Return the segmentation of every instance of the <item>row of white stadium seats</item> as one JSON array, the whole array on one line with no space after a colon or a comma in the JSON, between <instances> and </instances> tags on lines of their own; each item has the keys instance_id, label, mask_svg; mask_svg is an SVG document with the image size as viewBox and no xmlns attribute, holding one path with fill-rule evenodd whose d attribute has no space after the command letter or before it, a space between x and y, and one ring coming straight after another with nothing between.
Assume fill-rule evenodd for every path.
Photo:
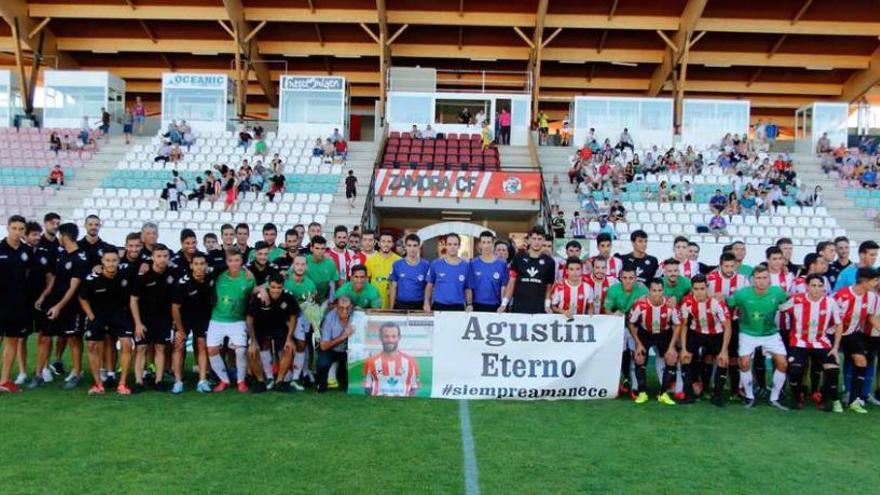
<instances>
[{"instance_id":1,"label":"row of white stadium seats","mask_svg":"<svg viewBox=\"0 0 880 495\"><path fill-rule=\"evenodd\" d=\"M808 216L763 216L756 218L752 215L742 216L738 215L731 217L724 215L725 220L731 225L757 226L766 227L814 227L818 228L827 227L833 228L837 226L836 219L832 217ZM635 212L627 214L630 220L648 223L683 224L708 224L711 215L707 213L662 213Z\"/></svg>"},{"instance_id":2,"label":"row of white stadium seats","mask_svg":"<svg viewBox=\"0 0 880 495\"><path fill-rule=\"evenodd\" d=\"M154 190L128 189L101 188L97 188L92 191L91 196L97 198L143 199L157 199L160 195L162 191ZM297 203L303 204L308 203L332 203L333 199L333 194L327 193L287 193L276 196L276 202L279 197L284 199L284 202ZM266 201L265 193L253 192L247 192L238 194L237 203L254 202L261 202ZM86 198L87 202L91 198ZM94 201L101 201L97 199Z\"/></svg>"},{"instance_id":3,"label":"row of white stadium seats","mask_svg":"<svg viewBox=\"0 0 880 495\"><path fill-rule=\"evenodd\" d=\"M634 211L659 212L663 213L670 212L687 212L694 213L702 211L708 211L709 204L685 203L665 203L659 204L654 201L641 201L639 202L622 202L621 204L629 211ZM820 207L781 206L777 208L776 214L780 216L784 216L788 215L799 216L803 215L824 217L828 215L827 207ZM596 203L607 208L607 203L601 202Z\"/></svg>"},{"instance_id":4,"label":"row of white stadium seats","mask_svg":"<svg viewBox=\"0 0 880 495\"><path fill-rule=\"evenodd\" d=\"M275 201L269 201L265 199L254 201L240 201L235 204L235 211L279 212L310 213L325 213L329 211L332 201L295 201L294 194L289 194L286 201L279 201L279 197L275 196ZM97 198L84 198L83 203L83 208L109 208L124 211L128 209L135 210L156 208L160 203L159 198L122 200L115 198L111 199ZM223 200L214 202L202 201L200 205L197 201L187 201L179 208L192 211L196 210L204 212L211 211L222 211L224 206Z\"/></svg>"},{"instance_id":5,"label":"row of white stadium seats","mask_svg":"<svg viewBox=\"0 0 880 495\"><path fill-rule=\"evenodd\" d=\"M845 235L845 230L840 228L768 227L756 226L728 226L727 237L743 238L749 242L758 242L757 239L761 238L760 245L772 245L779 237L787 237L791 238L801 245L815 245L817 240L826 239L830 240L838 236ZM627 223L618 223L616 229L619 236L624 237L629 233L640 229L651 235L657 234L662 235L682 235L691 236L696 235L697 224L678 225L631 222ZM595 224L595 229L591 228L592 231L599 231L598 224Z\"/></svg>"},{"instance_id":6,"label":"row of white stadium seats","mask_svg":"<svg viewBox=\"0 0 880 495\"><path fill-rule=\"evenodd\" d=\"M201 142L206 141L214 143L238 143L238 132L229 131L220 133L209 131L202 132L195 130L194 135L197 142ZM325 135L312 135L280 134L270 131L264 133L265 140L283 140L286 142L297 142L312 143L319 138L323 140L331 136L329 134ZM156 135L151 138L151 143L155 145L160 145L165 138L161 135ZM164 129L161 134L165 134Z\"/></svg>"},{"instance_id":7,"label":"row of white stadium seats","mask_svg":"<svg viewBox=\"0 0 880 495\"><path fill-rule=\"evenodd\" d=\"M199 232L214 232L219 233L222 225L227 224L235 225L243 221L240 216L234 218L220 219L198 222L188 221L182 225L183 220L176 219L172 220L157 220L152 217L145 219L130 220L126 219L121 220L111 219L102 222L102 226L110 229L115 228L139 230L144 222L155 222L161 231L175 231L187 227ZM322 224L326 223L326 218L322 215L313 216L309 215L290 215L284 218L274 216L268 219L260 219L244 222L249 224L251 232L260 232L265 223L275 223L281 231L298 224L307 225L314 221ZM81 224L84 217L75 217L74 221Z\"/></svg>"},{"instance_id":8,"label":"row of white stadium seats","mask_svg":"<svg viewBox=\"0 0 880 495\"><path fill-rule=\"evenodd\" d=\"M202 171L210 169L217 164L224 164L236 168L241 164L242 160L229 160L220 159L211 161L197 162L180 162L176 164L172 163L155 162L151 160L141 161L122 161L118 163L117 169L124 170L170 170L193 171ZM313 175L320 174L327 174L338 175L342 173L343 165L326 163L320 158L307 158L309 159L285 160L285 173L292 173ZM266 166L270 164L271 158L263 161ZM248 159L250 165L256 164L255 160Z\"/></svg>"}]
</instances>

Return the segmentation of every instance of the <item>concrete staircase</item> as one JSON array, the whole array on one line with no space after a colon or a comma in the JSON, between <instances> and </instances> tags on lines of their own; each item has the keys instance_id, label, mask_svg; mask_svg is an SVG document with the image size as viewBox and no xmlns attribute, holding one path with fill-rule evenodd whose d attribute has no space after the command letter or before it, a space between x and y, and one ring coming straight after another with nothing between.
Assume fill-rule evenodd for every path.
<instances>
[{"instance_id":1,"label":"concrete staircase","mask_svg":"<svg viewBox=\"0 0 880 495\"><path fill-rule=\"evenodd\" d=\"M554 176L558 176L562 187L562 193L559 207L565 213L566 219L570 219L573 212L581 208L573 185L569 184L568 173L570 166L569 157L576 152L575 147L545 146L539 146L537 149L538 158L542 168L545 187L549 193L552 182Z\"/></svg>"},{"instance_id":2,"label":"concrete staircase","mask_svg":"<svg viewBox=\"0 0 880 495\"><path fill-rule=\"evenodd\" d=\"M129 148L135 144L149 144L150 137L140 137L134 138L131 145L126 145L121 135L114 135L110 143L101 144L98 151L89 162L76 171L76 176L67 182L53 198L47 206L47 211L55 211L62 217L62 221L71 220L81 224L80 219L73 219L74 209L81 206L84 198L90 196L93 190L99 187L102 181L125 155Z\"/></svg>"},{"instance_id":3,"label":"concrete staircase","mask_svg":"<svg viewBox=\"0 0 880 495\"><path fill-rule=\"evenodd\" d=\"M350 228L356 225L360 225L367 195L373 174L373 170L378 150L378 143L374 142L360 141L362 142L349 142L349 155L341 175L326 222L322 227L324 232L331 232L336 225L344 225ZM354 209L350 209L345 194L345 185L344 181L349 169L353 171L358 180L357 193Z\"/></svg>"},{"instance_id":4,"label":"concrete staircase","mask_svg":"<svg viewBox=\"0 0 880 495\"><path fill-rule=\"evenodd\" d=\"M532 166L530 154L528 146L499 146L499 158L502 167L531 168Z\"/></svg>"},{"instance_id":5,"label":"concrete staircase","mask_svg":"<svg viewBox=\"0 0 880 495\"><path fill-rule=\"evenodd\" d=\"M856 208L853 201L845 196L845 190L839 186L835 180L823 173L820 164L820 160L813 154L798 154L793 156L795 161L797 174L803 187L813 189L817 184L822 186L828 213L837 220L839 226L846 230L846 235L850 238L852 246L856 246L861 242L870 239L875 241L878 236L878 230L872 221L865 216L865 208Z\"/></svg>"}]
</instances>

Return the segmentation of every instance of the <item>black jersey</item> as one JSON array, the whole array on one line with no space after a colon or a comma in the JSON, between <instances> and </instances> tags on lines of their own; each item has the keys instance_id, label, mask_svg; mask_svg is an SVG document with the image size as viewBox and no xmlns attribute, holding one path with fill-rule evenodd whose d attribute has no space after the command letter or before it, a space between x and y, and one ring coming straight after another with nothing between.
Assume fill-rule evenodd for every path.
<instances>
[{"instance_id":1,"label":"black jersey","mask_svg":"<svg viewBox=\"0 0 880 495\"><path fill-rule=\"evenodd\" d=\"M552 257L543 253L536 258L531 257L528 253L516 254L511 264L511 273L516 279L513 296L512 311L516 313L534 314L545 312L544 304L547 286L555 282L555 270L556 264Z\"/></svg>"},{"instance_id":2,"label":"black jersey","mask_svg":"<svg viewBox=\"0 0 880 495\"><path fill-rule=\"evenodd\" d=\"M290 269L292 265L293 259L286 251L285 254L275 259L273 262L280 272L281 274L286 275Z\"/></svg>"},{"instance_id":3,"label":"black jersey","mask_svg":"<svg viewBox=\"0 0 880 495\"><path fill-rule=\"evenodd\" d=\"M158 327L171 327L171 299L176 280L170 270L166 268L163 272L159 273L152 269L139 277L131 295L138 297L138 306L142 322L153 322Z\"/></svg>"},{"instance_id":4,"label":"black jersey","mask_svg":"<svg viewBox=\"0 0 880 495\"><path fill-rule=\"evenodd\" d=\"M659 262L656 257L646 254L644 257L638 258L632 252L624 255L616 254L623 264L623 269L634 269L637 280L647 285L648 281L655 277L659 268Z\"/></svg>"},{"instance_id":5,"label":"black jersey","mask_svg":"<svg viewBox=\"0 0 880 495\"><path fill-rule=\"evenodd\" d=\"M263 285L271 275L277 274L281 273L280 269L272 261L260 268L255 261L250 261L245 266L254 276L257 286Z\"/></svg>"},{"instance_id":6,"label":"black jersey","mask_svg":"<svg viewBox=\"0 0 880 495\"><path fill-rule=\"evenodd\" d=\"M141 262L146 263L150 265L152 264L152 251L146 247L142 247L142 248L139 254L139 258Z\"/></svg>"},{"instance_id":7,"label":"black jersey","mask_svg":"<svg viewBox=\"0 0 880 495\"><path fill-rule=\"evenodd\" d=\"M131 289L135 284L139 275L141 265L145 263L140 256L133 261L129 260L127 256L123 255L119 261L118 270L123 278L127 280L127 284Z\"/></svg>"},{"instance_id":8,"label":"black jersey","mask_svg":"<svg viewBox=\"0 0 880 495\"><path fill-rule=\"evenodd\" d=\"M90 269L101 264L101 259L105 251L116 248L99 238L96 242L92 243L87 240L88 239L84 237L77 242L78 248L85 253L88 265Z\"/></svg>"},{"instance_id":9,"label":"black jersey","mask_svg":"<svg viewBox=\"0 0 880 495\"><path fill-rule=\"evenodd\" d=\"M109 278L102 274L89 274L83 282L78 297L88 301L94 314L99 318L111 315L127 314L129 309L130 286L128 281L121 272L117 272L114 277Z\"/></svg>"},{"instance_id":10,"label":"black jersey","mask_svg":"<svg viewBox=\"0 0 880 495\"><path fill-rule=\"evenodd\" d=\"M18 247L13 248L5 237L0 243L0 292L0 311L4 314L17 314L16 312L27 311L28 305L26 286L27 282L28 270L31 264L31 249L23 243L19 243Z\"/></svg>"},{"instance_id":11,"label":"black jersey","mask_svg":"<svg viewBox=\"0 0 880 495\"><path fill-rule=\"evenodd\" d=\"M55 279L52 290L47 298L46 303L42 306L46 309L50 308L61 300L71 285L73 279L83 280L90 273L91 269L87 259L86 253L79 249L72 252L63 251L58 256L55 269ZM67 305L66 309L73 307L78 307L75 297Z\"/></svg>"},{"instance_id":12,"label":"black jersey","mask_svg":"<svg viewBox=\"0 0 880 495\"><path fill-rule=\"evenodd\" d=\"M214 277L206 275L205 279L200 282L190 275L186 275L177 281L172 297L172 302L180 306L181 316L184 326L188 329L197 329L206 330L210 320L215 298L215 282Z\"/></svg>"},{"instance_id":13,"label":"black jersey","mask_svg":"<svg viewBox=\"0 0 880 495\"><path fill-rule=\"evenodd\" d=\"M278 299L270 299L267 305L260 298L254 297L249 304L247 310L247 315L253 317L255 331L265 335L282 331L286 333L288 323L290 316L299 314L300 308L295 296L284 289Z\"/></svg>"},{"instance_id":14,"label":"black jersey","mask_svg":"<svg viewBox=\"0 0 880 495\"><path fill-rule=\"evenodd\" d=\"M218 273L226 270L227 267L226 262L226 254L225 250L221 248L212 250L207 253L208 264L211 268L213 272Z\"/></svg>"},{"instance_id":15,"label":"black jersey","mask_svg":"<svg viewBox=\"0 0 880 495\"><path fill-rule=\"evenodd\" d=\"M27 298L31 307L38 298L46 287L46 274L54 272L54 265L57 258L57 251L49 252L45 250L41 250L39 245L33 247L29 246L26 247L29 254L29 263L26 286Z\"/></svg>"},{"instance_id":16,"label":"black jersey","mask_svg":"<svg viewBox=\"0 0 880 495\"><path fill-rule=\"evenodd\" d=\"M171 270L173 275L178 279L186 275L191 275L191 268L190 263L185 256L182 250L176 253L170 258L169 267ZM194 254L199 254L205 256L205 253L197 250Z\"/></svg>"}]
</instances>

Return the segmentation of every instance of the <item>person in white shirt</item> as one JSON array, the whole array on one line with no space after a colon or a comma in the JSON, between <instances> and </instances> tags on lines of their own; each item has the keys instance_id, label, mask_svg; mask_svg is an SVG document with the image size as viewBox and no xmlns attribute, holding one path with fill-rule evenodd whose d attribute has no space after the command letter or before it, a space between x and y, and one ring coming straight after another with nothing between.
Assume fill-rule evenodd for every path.
<instances>
[{"instance_id":1,"label":"person in white shirt","mask_svg":"<svg viewBox=\"0 0 880 495\"><path fill-rule=\"evenodd\" d=\"M428 124L425 129L422 133L422 138L425 139L435 139L436 137L436 131L432 128L430 124Z\"/></svg>"}]
</instances>

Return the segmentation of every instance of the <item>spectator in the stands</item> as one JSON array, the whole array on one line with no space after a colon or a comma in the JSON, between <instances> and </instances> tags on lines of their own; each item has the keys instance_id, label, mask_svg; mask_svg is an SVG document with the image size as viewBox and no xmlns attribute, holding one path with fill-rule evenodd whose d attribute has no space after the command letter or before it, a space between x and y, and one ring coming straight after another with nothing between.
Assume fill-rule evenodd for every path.
<instances>
[{"instance_id":1,"label":"spectator in the stands","mask_svg":"<svg viewBox=\"0 0 880 495\"><path fill-rule=\"evenodd\" d=\"M774 208L774 212L777 207L784 205L784 195L782 190L779 184L774 184L771 189L769 193L768 197Z\"/></svg>"},{"instance_id":2,"label":"spectator in the stands","mask_svg":"<svg viewBox=\"0 0 880 495\"><path fill-rule=\"evenodd\" d=\"M238 146L243 148L246 152L250 144L253 139L253 136L250 131L248 126L246 124L239 133Z\"/></svg>"},{"instance_id":3,"label":"spectator in the stands","mask_svg":"<svg viewBox=\"0 0 880 495\"><path fill-rule=\"evenodd\" d=\"M558 175L554 175L550 186L548 190L548 197L550 204L551 209L554 208L558 208L561 202L562 188Z\"/></svg>"},{"instance_id":4,"label":"spectator in the stands","mask_svg":"<svg viewBox=\"0 0 880 495\"><path fill-rule=\"evenodd\" d=\"M176 165L183 158L183 154L178 144L174 144L171 149L169 155L169 159L172 163Z\"/></svg>"},{"instance_id":5,"label":"spectator in the stands","mask_svg":"<svg viewBox=\"0 0 880 495\"><path fill-rule=\"evenodd\" d=\"M596 220L600 217L601 211L599 206L594 197L591 194L583 204L583 207L585 215L585 219L588 221L592 221Z\"/></svg>"},{"instance_id":6,"label":"spectator in the stands","mask_svg":"<svg viewBox=\"0 0 880 495\"><path fill-rule=\"evenodd\" d=\"M727 206L725 210L728 216L732 221L733 216L741 215L742 212L740 203L738 198L734 192L730 192L728 196Z\"/></svg>"},{"instance_id":7,"label":"spectator in the stands","mask_svg":"<svg viewBox=\"0 0 880 495\"><path fill-rule=\"evenodd\" d=\"M71 136L66 133L61 141L61 149L65 151L71 151L76 150L78 146L75 139Z\"/></svg>"},{"instance_id":8,"label":"spectator in the stands","mask_svg":"<svg viewBox=\"0 0 880 495\"><path fill-rule=\"evenodd\" d=\"M827 135L827 132L823 132L821 137L818 139L816 147L816 153L821 154L828 153L832 151L830 140Z\"/></svg>"},{"instance_id":9,"label":"spectator in the stands","mask_svg":"<svg viewBox=\"0 0 880 495\"><path fill-rule=\"evenodd\" d=\"M723 235L727 235L727 224L725 220L720 213L716 212L710 220L708 226L710 233L714 234L717 242L719 236Z\"/></svg>"},{"instance_id":10,"label":"spectator in the stands","mask_svg":"<svg viewBox=\"0 0 880 495\"><path fill-rule=\"evenodd\" d=\"M143 134L146 114L145 105L144 105L140 96L137 96L135 101L133 113L134 119L134 124L137 128L138 135Z\"/></svg>"},{"instance_id":11,"label":"spectator in the stands","mask_svg":"<svg viewBox=\"0 0 880 495\"><path fill-rule=\"evenodd\" d=\"M410 133L412 139L414 139L418 140L422 139L422 134L419 130L417 126L418 125L413 125L411 130Z\"/></svg>"},{"instance_id":12,"label":"spectator in the stands","mask_svg":"<svg viewBox=\"0 0 880 495\"><path fill-rule=\"evenodd\" d=\"M859 178L859 181L862 187L872 189L877 188L877 176L878 176L876 167L872 165L863 172Z\"/></svg>"},{"instance_id":13,"label":"spectator in the stands","mask_svg":"<svg viewBox=\"0 0 880 495\"><path fill-rule=\"evenodd\" d=\"M346 177L344 181L345 187L345 193L348 205L350 210L353 210L355 203L357 195L357 185L358 179L354 174L354 170L349 170Z\"/></svg>"},{"instance_id":14,"label":"spectator in the stands","mask_svg":"<svg viewBox=\"0 0 880 495\"><path fill-rule=\"evenodd\" d=\"M485 110L481 108L478 112L474 118L474 122L475 124L478 128L482 128L484 122L488 124Z\"/></svg>"},{"instance_id":15,"label":"spectator in the stands","mask_svg":"<svg viewBox=\"0 0 880 495\"><path fill-rule=\"evenodd\" d=\"M283 173L284 169L283 161L280 157L278 153L275 153L270 164L270 168L272 173Z\"/></svg>"},{"instance_id":16,"label":"spectator in the stands","mask_svg":"<svg viewBox=\"0 0 880 495\"><path fill-rule=\"evenodd\" d=\"M332 141L328 138L324 142L322 150L322 155L325 161L332 161L335 154L335 148Z\"/></svg>"},{"instance_id":17,"label":"spectator in the stands","mask_svg":"<svg viewBox=\"0 0 880 495\"><path fill-rule=\"evenodd\" d=\"M223 211L230 211L234 208L237 197L237 186L235 172L229 168L224 176L222 190L225 195L224 200L224 207Z\"/></svg>"},{"instance_id":18,"label":"spectator in the stands","mask_svg":"<svg viewBox=\"0 0 880 495\"><path fill-rule=\"evenodd\" d=\"M88 144L90 132L91 128L89 123L88 116L84 116L80 124L80 131L79 138L82 142L84 146Z\"/></svg>"},{"instance_id":19,"label":"spectator in the stands","mask_svg":"<svg viewBox=\"0 0 880 495\"><path fill-rule=\"evenodd\" d=\"M260 136L255 138L255 142L254 155L258 155L264 158L268 151L267 145L264 137Z\"/></svg>"},{"instance_id":20,"label":"spectator in the stands","mask_svg":"<svg viewBox=\"0 0 880 495\"><path fill-rule=\"evenodd\" d=\"M171 154L172 150L171 141L166 139L160 147L155 158L154 157L154 162L158 162L161 161L166 164L170 159Z\"/></svg>"},{"instance_id":21,"label":"spectator in the stands","mask_svg":"<svg viewBox=\"0 0 880 495\"><path fill-rule=\"evenodd\" d=\"M458 117L458 123L466 125L470 123L471 117L469 110L465 107L459 112Z\"/></svg>"},{"instance_id":22,"label":"spectator in the stands","mask_svg":"<svg viewBox=\"0 0 880 495\"><path fill-rule=\"evenodd\" d=\"M628 128L624 128L623 132L620 135L619 141L617 145L617 149L622 150L628 148L634 152L634 142L632 137L628 131Z\"/></svg>"},{"instance_id":23,"label":"spectator in the stands","mask_svg":"<svg viewBox=\"0 0 880 495\"><path fill-rule=\"evenodd\" d=\"M190 125L186 123L183 119L180 126L181 138L181 144L187 147L188 151L190 150L195 141L194 133Z\"/></svg>"},{"instance_id":24,"label":"spectator in the stands","mask_svg":"<svg viewBox=\"0 0 880 495\"><path fill-rule=\"evenodd\" d=\"M196 177L194 186L192 191L187 195L187 199L191 201L195 200L197 205L200 206L202 201L205 199L207 190L206 186L204 182L201 177Z\"/></svg>"},{"instance_id":25,"label":"spectator in the stands","mask_svg":"<svg viewBox=\"0 0 880 495\"><path fill-rule=\"evenodd\" d=\"M613 200L611 205L609 209L609 214L608 219L613 223L622 222L626 222L626 210L623 206L619 200Z\"/></svg>"},{"instance_id":26,"label":"spectator in the stands","mask_svg":"<svg viewBox=\"0 0 880 495\"><path fill-rule=\"evenodd\" d=\"M538 134L538 146L549 145L549 120L546 114L543 110L539 110L536 120L537 120Z\"/></svg>"},{"instance_id":27,"label":"spectator in the stands","mask_svg":"<svg viewBox=\"0 0 880 495\"><path fill-rule=\"evenodd\" d=\"M253 137L256 139L265 138L264 133L265 133L264 129L258 121L253 128L252 131Z\"/></svg>"},{"instance_id":28,"label":"spectator in the stands","mask_svg":"<svg viewBox=\"0 0 880 495\"><path fill-rule=\"evenodd\" d=\"M612 240L616 240L618 236L614 227L613 223L608 220L602 217L599 221L599 229L596 235L608 234Z\"/></svg>"},{"instance_id":29,"label":"spectator in the stands","mask_svg":"<svg viewBox=\"0 0 880 495\"><path fill-rule=\"evenodd\" d=\"M62 169L60 164L55 164L46 177L45 186L55 186L55 189L59 189L60 187L64 185L64 173Z\"/></svg>"},{"instance_id":30,"label":"spectator in the stands","mask_svg":"<svg viewBox=\"0 0 880 495\"><path fill-rule=\"evenodd\" d=\"M570 126L570 122L568 116L565 116L562 122L562 125L560 133L561 137L560 146L570 146L573 133Z\"/></svg>"},{"instance_id":31,"label":"spectator in the stands","mask_svg":"<svg viewBox=\"0 0 880 495\"><path fill-rule=\"evenodd\" d=\"M133 132L134 120L134 116L130 108L126 108L125 112L124 112L122 121L123 125L123 132L125 140L125 144L130 144Z\"/></svg>"},{"instance_id":32,"label":"spectator in the stands","mask_svg":"<svg viewBox=\"0 0 880 495\"><path fill-rule=\"evenodd\" d=\"M767 140L770 145L774 145L778 137L779 131L778 127L771 118L765 127L765 133Z\"/></svg>"},{"instance_id":33,"label":"spectator in the stands","mask_svg":"<svg viewBox=\"0 0 880 495\"><path fill-rule=\"evenodd\" d=\"M283 173L278 172L270 177L269 182L269 189L266 195L270 202L274 200L275 196L284 192L286 179Z\"/></svg>"},{"instance_id":34,"label":"spectator in the stands","mask_svg":"<svg viewBox=\"0 0 880 495\"><path fill-rule=\"evenodd\" d=\"M321 157L323 154L324 150L324 146L322 141L320 138L316 138L316 140L314 144L313 143L312 156L315 157Z\"/></svg>"},{"instance_id":35,"label":"spectator in the stands","mask_svg":"<svg viewBox=\"0 0 880 495\"><path fill-rule=\"evenodd\" d=\"M581 217L579 212L575 211L573 214L573 218L570 224L570 230L572 238L582 239L586 237L586 231L587 221L585 218Z\"/></svg>"},{"instance_id":36,"label":"spectator in the stands","mask_svg":"<svg viewBox=\"0 0 880 495\"><path fill-rule=\"evenodd\" d=\"M500 144L506 145L510 145L511 118L511 114L507 111L504 107L498 117L500 125L501 131L501 140Z\"/></svg>"},{"instance_id":37,"label":"spectator in the stands","mask_svg":"<svg viewBox=\"0 0 880 495\"><path fill-rule=\"evenodd\" d=\"M481 126L480 131L482 147L482 150L488 150L492 143L492 139L489 127L489 123L484 121Z\"/></svg>"},{"instance_id":38,"label":"spectator in the stands","mask_svg":"<svg viewBox=\"0 0 880 495\"><path fill-rule=\"evenodd\" d=\"M335 157L344 162L347 158L347 153L348 149L347 142L343 139L338 139L334 144L335 153Z\"/></svg>"},{"instance_id":39,"label":"spectator in the stands","mask_svg":"<svg viewBox=\"0 0 880 495\"><path fill-rule=\"evenodd\" d=\"M728 199L722 192L721 189L716 189L715 194L710 199L709 204L711 209L719 214L727 209Z\"/></svg>"},{"instance_id":40,"label":"spectator in the stands","mask_svg":"<svg viewBox=\"0 0 880 495\"><path fill-rule=\"evenodd\" d=\"M425 139L435 139L436 137L436 131L434 130L430 124L428 124L422 134L422 138Z\"/></svg>"},{"instance_id":41,"label":"spectator in the stands","mask_svg":"<svg viewBox=\"0 0 880 495\"><path fill-rule=\"evenodd\" d=\"M753 194L752 190L747 188L742 194L742 196L739 200L739 205L741 209L741 213L743 216L748 215L753 215L758 216L757 203L756 199Z\"/></svg>"},{"instance_id":42,"label":"spectator in the stands","mask_svg":"<svg viewBox=\"0 0 880 495\"><path fill-rule=\"evenodd\" d=\"M60 151L62 147L62 143L60 138L57 133L58 132L53 131L50 135L49 139L50 149L52 151L57 155L59 151Z\"/></svg>"},{"instance_id":43,"label":"spectator in the stands","mask_svg":"<svg viewBox=\"0 0 880 495\"><path fill-rule=\"evenodd\" d=\"M564 238L566 230L566 222L563 211L559 210L556 215L552 217L551 221L551 225L555 238Z\"/></svg>"},{"instance_id":44,"label":"spectator in the stands","mask_svg":"<svg viewBox=\"0 0 880 495\"><path fill-rule=\"evenodd\" d=\"M682 198L685 203L694 202L696 194L690 182L686 180L683 185L682 192Z\"/></svg>"},{"instance_id":45,"label":"spectator in the stands","mask_svg":"<svg viewBox=\"0 0 880 495\"><path fill-rule=\"evenodd\" d=\"M340 133L338 128L334 128L334 130L330 137L331 142L335 143L337 141L344 139L343 135Z\"/></svg>"},{"instance_id":46,"label":"spectator in the stands","mask_svg":"<svg viewBox=\"0 0 880 495\"><path fill-rule=\"evenodd\" d=\"M101 124L99 127L103 135L105 142L109 142L110 134L111 114L107 112L106 108L102 107L101 110Z\"/></svg>"}]
</instances>

